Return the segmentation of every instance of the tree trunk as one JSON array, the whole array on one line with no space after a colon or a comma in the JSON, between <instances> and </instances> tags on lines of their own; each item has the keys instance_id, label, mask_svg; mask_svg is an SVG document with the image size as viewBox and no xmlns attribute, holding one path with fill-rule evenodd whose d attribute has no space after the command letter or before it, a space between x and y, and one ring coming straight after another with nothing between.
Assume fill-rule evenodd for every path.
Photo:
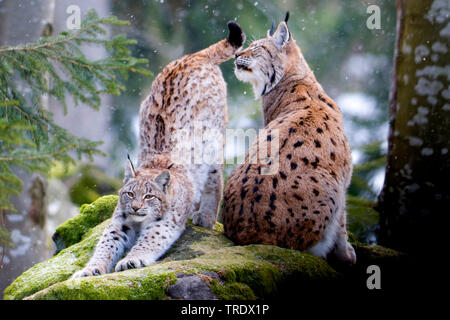
<instances>
[{"instance_id":1,"label":"tree trunk","mask_svg":"<svg viewBox=\"0 0 450 320\"><path fill-rule=\"evenodd\" d=\"M450 109L449 63L450 59L448 48L450 33L450 24L448 14L450 7L450 0L425 0L417 1L397 0L397 39L395 53L395 59L390 101L390 129L386 175L383 189L379 196L380 226L380 244L412 253L428 252L439 247L438 237L443 235L443 217L449 210L449 194L448 179L450 175L449 149L450 125L449 119Z\"/></svg>"}]
</instances>

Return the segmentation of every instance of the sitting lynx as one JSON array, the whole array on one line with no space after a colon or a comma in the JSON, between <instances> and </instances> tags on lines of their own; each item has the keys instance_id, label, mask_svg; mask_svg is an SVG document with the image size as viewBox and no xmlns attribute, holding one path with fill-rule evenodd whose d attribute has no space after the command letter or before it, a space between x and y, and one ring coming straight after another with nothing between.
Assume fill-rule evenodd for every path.
<instances>
[{"instance_id":1,"label":"sitting lynx","mask_svg":"<svg viewBox=\"0 0 450 320\"><path fill-rule=\"evenodd\" d=\"M140 111L140 145L139 164L136 171L129 159L123 186L119 192L119 201L110 224L104 232L96 247L94 255L84 268L72 276L81 277L110 273L115 264L115 271L147 266L157 260L174 243L184 230L188 215L198 208L193 217L193 222L208 228L214 228L222 187L222 164L193 164L173 163L172 152L177 145L189 143L178 139L177 131L184 130L192 131L192 123L198 121L204 126L225 130L227 109L226 100L226 85L223 79L219 64L233 57L235 53L243 44L245 37L238 23L228 22L229 36L204 50L183 57L167 65L153 82L150 94L142 103ZM207 149L217 144L206 136L202 146ZM132 248L123 259L116 263L128 248Z\"/></svg>"},{"instance_id":2,"label":"sitting lynx","mask_svg":"<svg viewBox=\"0 0 450 320\"><path fill-rule=\"evenodd\" d=\"M352 172L350 149L343 129L342 116L336 104L329 98L315 78L291 35L285 22L281 22L275 32L269 31L266 38L255 41L237 54L235 72L238 79L251 83L256 96L262 96L262 105L267 135L259 136L255 145L262 139L273 142L276 131L279 144L279 152L274 158L279 164L279 170L271 175L264 175L261 164L251 164L247 155L245 163L235 168L227 182L224 193L223 221L226 235L239 244L262 243L303 250L325 259L333 249L337 259L350 264L355 263L356 257L354 250L347 240L345 199Z\"/></svg>"}]
</instances>

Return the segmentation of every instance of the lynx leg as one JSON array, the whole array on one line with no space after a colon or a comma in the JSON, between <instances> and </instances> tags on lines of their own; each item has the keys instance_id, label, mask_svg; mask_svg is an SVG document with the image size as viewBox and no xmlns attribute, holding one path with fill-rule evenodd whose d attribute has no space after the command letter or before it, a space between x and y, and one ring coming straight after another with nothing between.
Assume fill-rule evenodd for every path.
<instances>
[{"instance_id":1,"label":"lynx leg","mask_svg":"<svg viewBox=\"0 0 450 320\"><path fill-rule=\"evenodd\" d=\"M192 220L193 224L201 226L205 228L213 229L215 225L218 208L222 193L223 184L222 181L222 167L219 165L212 165L209 169L207 180L206 180L200 202L200 206L197 212L192 215Z\"/></svg>"},{"instance_id":2,"label":"lynx leg","mask_svg":"<svg viewBox=\"0 0 450 320\"><path fill-rule=\"evenodd\" d=\"M346 211L344 208L340 213L338 230L336 236L336 244L333 252L337 259L342 262L352 265L356 263L356 254L354 249L348 241L348 236L346 228Z\"/></svg>"},{"instance_id":3,"label":"lynx leg","mask_svg":"<svg viewBox=\"0 0 450 320\"><path fill-rule=\"evenodd\" d=\"M339 231L339 217L333 214L325 230L321 240L316 244L312 247L306 250L306 252L310 253L316 256L321 258L326 259L330 251L332 251L336 241L337 235Z\"/></svg>"},{"instance_id":4,"label":"lynx leg","mask_svg":"<svg viewBox=\"0 0 450 320\"><path fill-rule=\"evenodd\" d=\"M153 263L168 250L184 231L184 223L176 224L172 219L168 219L159 221L152 223L144 228L141 233L135 244L124 258L117 263L115 270L117 272L135 268L145 267Z\"/></svg>"},{"instance_id":5,"label":"lynx leg","mask_svg":"<svg viewBox=\"0 0 450 320\"><path fill-rule=\"evenodd\" d=\"M104 231L96 246L94 254L92 257L83 269L73 274L71 278L75 278L100 275L111 272L112 268L116 262L128 248L130 248L135 238L135 233L130 226L126 224L124 220L120 216L120 214L115 214L110 225Z\"/></svg>"}]
</instances>

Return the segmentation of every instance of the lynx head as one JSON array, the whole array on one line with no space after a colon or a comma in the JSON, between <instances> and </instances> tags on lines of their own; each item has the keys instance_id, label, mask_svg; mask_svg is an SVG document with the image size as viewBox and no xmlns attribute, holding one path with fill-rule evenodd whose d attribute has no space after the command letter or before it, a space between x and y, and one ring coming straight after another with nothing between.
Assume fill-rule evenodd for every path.
<instances>
[{"instance_id":1,"label":"lynx head","mask_svg":"<svg viewBox=\"0 0 450 320\"><path fill-rule=\"evenodd\" d=\"M167 210L169 198L168 190L170 179L170 174L168 170L164 170L156 174L147 174L136 172L133 165L129 158L125 174L124 185L119 192L119 204L123 213L136 222L161 220Z\"/></svg>"},{"instance_id":2,"label":"lynx head","mask_svg":"<svg viewBox=\"0 0 450 320\"><path fill-rule=\"evenodd\" d=\"M301 54L288 29L287 22L289 15L288 13L285 20L280 23L275 32L273 23L271 30L267 30L267 37L253 42L246 49L239 52L236 56L235 65L235 75L239 80L252 83L254 93L257 98L271 91L291 68L293 65L298 66Z\"/></svg>"}]
</instances>

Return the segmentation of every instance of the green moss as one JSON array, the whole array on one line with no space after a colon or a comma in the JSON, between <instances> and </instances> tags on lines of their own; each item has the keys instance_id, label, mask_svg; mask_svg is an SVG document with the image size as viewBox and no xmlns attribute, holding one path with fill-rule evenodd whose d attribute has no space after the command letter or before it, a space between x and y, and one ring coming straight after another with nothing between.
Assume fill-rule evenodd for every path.
<instances>
[{"instance_id":1,"label":"green moss","mask_svg":"<svg viewBox=\"0 0 450 320\"><path fill-rule=\"evenodd\" d=\"M210 287L212 291L218 299L225 300L255 300L256 298L255 294L249 286L245 284L239 283L233 282L235 283L230 283L220 284L218 280L213 279L210 283Z\"/></svg>"},{"instance_id":2,"label":"green moss","mask_svg":"<svg viewBox=\"0 0 450 320\"><path fill-rule=\"evenodd\" d=\"M184 232L182 237L175 243L163 257L161 260L165 261L182 260L191 259L215 250L231 246L234 245L232 241L225 237L223 233L216 230L209 230L197 226L193 226L189 221Z\"/></svg>"},{"instance_id":3,"label":"green moss","mask_svg":"<svg viewBox=\"0 0 450 320\"><path fill-rule=\"evenodd\" d=\"M253 245L225 248L211 252L190 260L160 262L148 267L95 277L65 280L71 273L76 271L81 263L87 260L89 252L83 253L86 257L78 260L75 266L65 273L66 277L52 286L48 287L48 282L42 285L43 289L28 298L33 299L164 299L168 286L176 282L175 274L180 272L202 276L206 272L215 272L224 278L223 284L216 283L212 280L209 284L214 293L220 298L227 299L251 299L268 297L276 295L277 286L283 281L299 273L305 273L303 277L308 278L315 271L314 278L329 279L334 279L338 274L322 260L316 257L296 251L284 249L273 246ZM5 299L21 299L31 291L17 295L12 294L13 289L9 288ZM15 288L28 279L21 278L13 283ZM298 269L294 266L303 265Z\"/></svg>"},{"instance_id":4,"label":"green moss","mask_svg":"<svg viewBox=\"0 0 450 320\"><path fill-rule=\"evenodd\" d=\"M62 249L70 246L80 241L85 234L92 228L111 216L117 204L118 198L117 196L112 195L110 196L105 196L100 198L91 204L81 206L80 210L80 214L60 225L56 230L53 236L53 239L57 247L58 252Z\"/></svg>"},{"instance_id":5,"label":"green moss","mask_svg":"<svg viewBox=\"0 0 450 320\"><path fill-rule=\"evenodd\" d=\"M232 298L233 294L227 295L226 288L250 288L252 295L245 295L249 298L262 298L276 296L278 286L293 277L300 281L331 280L338 278L339 274L335 271L323 260L314 256L294 250L285 249L274 246L262 245L250 245L248 246L235 246L213 251L191 260L178 261L169 267L187 273L194 273L201 274L205 272L216 272L224 282L224 285L212 284L211 289L222 298ZM236 295L236 299L243 298Z\"/></svg>"},{"instance_id":6,"label":"green moss","mask_svg":"<svg viewBox=\"0 0 450 320\"><path fill-rule=\"evenodd\" d=\"M142 269L110 274L94 277L73 279L57 284L39 292L29 298L36 300L101 300L147 300L164 299L168 287L176 282L176 276L170 272L158 272L144 268Z\"/></svg>"},{"instance_id":7,"label":"green moss","mask_svg":"<svg viewBox=\"0 0 450 320\"><path fill-rule=\"evenodd\" d=\"M224 233L222 232L224 232L224 228L222 223L216 222L215 229L216 231Z\"/></svg>"},{"instance_id":8,"label":"green moss","mask_svg":"<svg viewBox=\"0 0 450 320\"><path fill-rule=\"evenodd\" d=\"M361 263L371 264L394 263L401 260L405 259L407 257L404 253L388 248L383 247L378 245L365 245L360 243L354 247L358 258Z\"/></svg>"}]
</instances>

